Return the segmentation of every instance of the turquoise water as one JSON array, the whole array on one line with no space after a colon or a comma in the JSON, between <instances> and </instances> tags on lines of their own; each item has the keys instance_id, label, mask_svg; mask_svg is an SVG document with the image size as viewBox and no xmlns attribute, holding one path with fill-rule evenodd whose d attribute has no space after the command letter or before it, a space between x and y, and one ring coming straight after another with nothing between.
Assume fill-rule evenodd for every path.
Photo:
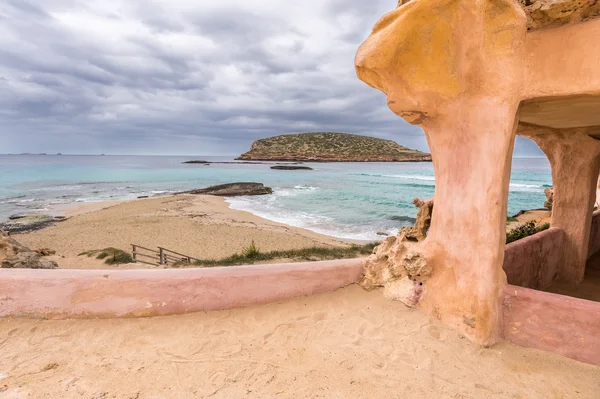
<instances>
[{"instance_id":1,"label":"turquoise water","mask_svg":"<svg viewBox=\"0 0 600 399\"><path fill-rule=\"evenodd\" d=\"M261 182L274 189L274 194L268 196L231 198L227 200L232 208L245 210L268 219L342 238L364 240L378 239L377 232L395 234L400 227L410 224L417 211L411 202L415 197L429 198L434 194L434 182L432 163L308 163L315 171L272 171L268 165L184 165L180 162L192 159L205 159L213 161L231 161L231 159L210 157L130 156L47 156L0 156L0 221L15 213L50 212L57 206L79 203L132 198L147 195L160 195L222 183L241 181ZM543 189L551 185L550 166L546 158L514 158L509 199L509 215L514 214L523 209L541 208L545 199Z\"/></svg>"}]
</instances>

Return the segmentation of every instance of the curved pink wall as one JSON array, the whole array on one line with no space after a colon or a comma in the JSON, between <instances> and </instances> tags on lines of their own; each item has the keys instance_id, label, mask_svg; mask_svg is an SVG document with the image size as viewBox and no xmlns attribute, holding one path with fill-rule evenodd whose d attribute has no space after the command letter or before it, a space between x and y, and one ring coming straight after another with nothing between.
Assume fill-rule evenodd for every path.
<instances>
[{"instance_id":1,"label":"curved pink wall","mask_svg":"<svg viewBox=\"0 0 600 399\"><path fill-rule=\"evenodd\" d=\"M593 212L591 225L590 236L588 250L588 258L589 258L600 250L600 210Z\"/></svg>"},{"instance_id":2,"label":"curved pink wall","mask_svg":"<svg viewBox=\"0 0 600 399\"><path fill-rule=\"evenodd\" d=\"M519 345L551 352L583 362L600 365L600 303L513 286L508 286L505 290L505 297L503 309L504 338Z\"/></svg>"},{"instance_id":3,"label":"curved pink wall","mask_svg":"<svg viewBox=\"0 0 600 399\"><path fill-rule=\"evenodd\" d=\"M508 283L513 285L530 288L541 289L548 287L553 281L563 257L563 243L566 238L565 232L558 228L551 228L534 235L527 237L509 244L505 248L505 254L503 268L507 275Z\"/></svg>"},{"instance_id":4,"label":"curved pink wall","mask_svg":"<svg viewBox=\"0 0 600 399\"><path fill-rule=\"evenodd\" d=\"M218 310L276 301L333 290L354 283L359 277L362 271L360 264L363 259L346 259L333 261L194 269L138 270L56 270L0 269L0 316L27 317L64 318L123 317L167 315L198 311Z\"/></svg>"}]
</instances>

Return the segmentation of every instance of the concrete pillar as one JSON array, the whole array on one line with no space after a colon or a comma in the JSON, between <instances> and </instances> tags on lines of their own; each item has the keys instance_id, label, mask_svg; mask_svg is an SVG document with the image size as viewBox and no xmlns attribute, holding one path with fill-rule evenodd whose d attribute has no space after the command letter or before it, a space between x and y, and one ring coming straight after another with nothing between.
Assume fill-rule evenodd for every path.
<instances>
[{"instance_id":1,"label":"concrete pillar","mask_svg":"<svg viewBox=\"0 0 600 399\"><path fill-rule=\"evenodd\" d=\"M558 270L558 280L574 283L579 283L583 281L587 257L592 214L596 196L596 191L600 166L600 141L589 136L590 132L598 130L597 128L584 128L556 129L521 123L518 130L518 134L528 137L535 141L548 158L552 167L552 175L554 190L551 226L563 229L566 234L566 241L564 247L563 259Z\"/></svg>"},{"instance_id":2,"label":"concrete pillar","mask_svg":"<svg viewBox=\"0 0 600 399\"><path fill-rule=\"evenodd\" d=\"M421 0L407 3L382 18L375 26L371 35L359 49L355 63L359 79L387 94L388 108L409 122L423 127L431 150L436 179L432 224L427 238L394 257L382 254L384 262L372 261L371 267L392 264L389 272L377 273L370 271L369 285L378 276L383 276L388 282L396 276L402 276L413 267L416 260L424 259L429 267L419 266L419 286L412 292L398 292L409 290L411 285L397 283L396 297L408 297L420 307L462 332L482 346L496 343L501 337L503 291L506 285L506 276L502 268L504 252L506 215L511 159L516 128L517 112L520 103L526 17L513 0L443 0ZM432 270L425 280L422 275L424 270Z\"/></svg>"}]
</instances>

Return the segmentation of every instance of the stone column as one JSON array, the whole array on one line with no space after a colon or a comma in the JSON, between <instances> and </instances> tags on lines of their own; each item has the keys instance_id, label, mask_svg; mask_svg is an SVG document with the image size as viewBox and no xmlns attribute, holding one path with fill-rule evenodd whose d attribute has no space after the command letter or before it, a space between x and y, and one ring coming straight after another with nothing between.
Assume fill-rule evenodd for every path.
<instances>
[{"instance_id":1,"label":"stone column","mask_svg":"<svg viewBox=\"0 0 600 399\"><path fill-rule=\"evenodd\" d=\"M567 239L564 246L564 257L560 265L557 276L560 280L573 283L581 283L584 277L589 241L592 214L596 196L596 190L600 166L600 141L589 136L590 132L598 130L597 128L587 128L555 129L521 123L519 127L518 134L528 137L535 141L549 159L552 169L552 177L554 190L551 226L560 228L565 231Z\"/></svg>"},{"instance_id":2,"label":"stone column","mask_svg":"<svg viewBox=\"0 0 600 399\"><path fill-rule=\"evenodd\" d=\"M421 0L406 3L382 18L359 50L355 61L358 77L368 84L386 93L389 108L409 122L423 127L431 150L436 180L432 224L427 238L422 242L401 244L407 238L400 233L396 243L389 242L365 263L364 287L383 286L388 297L428 311L484 346L497 342L501 337L503 291L506 285L506 276L502 268L504 254L506 214L511 161L522 82L526 17L513 0ZM410 291L410 281L416 284Z\"/></svg>"},{"instance_id":3,"label":"stone column","mask_svg":"<svg viewBox=\"0 0 600 399\"><path fill-rule=\"evenodd\" d=\"M502 268L506 235L506 217L512 155L514 143L516 103L503 103L494 98L477 99L477 103L460 103L448 117L424 126L433 159L436 179L435 202L431 226L427 240L422 243L423 250L434 263L434 272L426 285L427 289L420 306L473 337L478 342L483 344L495 342L499 337L498 327L501 323L503 291L506 285L506 276Z\"/></svg>"}]
</instances>

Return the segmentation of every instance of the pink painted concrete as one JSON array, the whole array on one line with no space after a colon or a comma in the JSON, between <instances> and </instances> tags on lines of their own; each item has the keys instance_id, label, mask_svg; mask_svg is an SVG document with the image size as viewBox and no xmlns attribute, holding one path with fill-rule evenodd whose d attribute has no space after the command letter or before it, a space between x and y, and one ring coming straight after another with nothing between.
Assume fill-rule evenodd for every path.
<instances>
[{"instance_id":1,"label":"pink painted concrete","mask_svg":"<svg viewBox=\"0 0 600 399\"><path fill-rule=\"evenodd\" d=\"M561 229L557 228L552 228L509 244L505 247L505 252L503 268L507 276L508 283L517 286L538 289L542 289L547 287L552 283L563 260L563 251L566 238L565 232Z\"/></svg>"},{"instance_id":2,"label":"pink painted concrete","mask_svg":"<svg viewBox=\"0 0 600 399\"><path fill-rule=\"evenodd\" d=\"M519 345L551 352L583 362L600 365L600 303L513 286L508 286L505 290L505 297L503 309L504 321L504 338Z\"/></svg>"},{"instance_id":3,"label":"pink painted concrete","mask_svg":"<svg viewBox=\"0 0 600 399\"><path fill-rule=\"evenodd\" d=\"M333 290L356 282L362 272L360 259L353 259L306 263L260 265L202 269L138 270L56 270L0 269L0 317L21 317L57 319L67 318L122 317L152 316L226 309L276 301Z\"/></svg>"},{"instance_id":4,"label":"pink painted concrete","mask_svg":"<svg viewBox=\"0 0 600 399\"><path fill-rule=\"evenodd\" d=\"M547 156L552 167L553 195L552 215L551 226L560 228L565 231L566 238L563 244L563 258L558 271L558 276L560 280L573 283L581 283L584 277L590 239L590 228L592 220L593 207L596 196L596 189L600 166L600 141L594 139L588 135L597 129L592 127L558 129L520 123L519 128L519 133L534 140Z\"/></svg>"},{"instance_id":5,"label":"pink painted concrete","mask_svg":"<svg viewBox=\"0 0 600 399\"><path fill-rule=\"evenodd\" d=\"M551 29L546 29L526 34L525 71L522 90L524 99L532 99L542 97L571 96L587 94L600 94L600 75L598 71L600 56L600 41L596 39L600 36L600 18L588 22Z\"/></svg>"},{"instance_id":6,"label":"pink painted concrete","mask_svg":"<svg viewBox=\"0 0 600 399\"><path fill-rule=\"evenodd\" d=\"M600 210L593 212L591 225L589 242L588 251L588 259L599 251L600 251Z\"/></svg>"}]
</instances>

